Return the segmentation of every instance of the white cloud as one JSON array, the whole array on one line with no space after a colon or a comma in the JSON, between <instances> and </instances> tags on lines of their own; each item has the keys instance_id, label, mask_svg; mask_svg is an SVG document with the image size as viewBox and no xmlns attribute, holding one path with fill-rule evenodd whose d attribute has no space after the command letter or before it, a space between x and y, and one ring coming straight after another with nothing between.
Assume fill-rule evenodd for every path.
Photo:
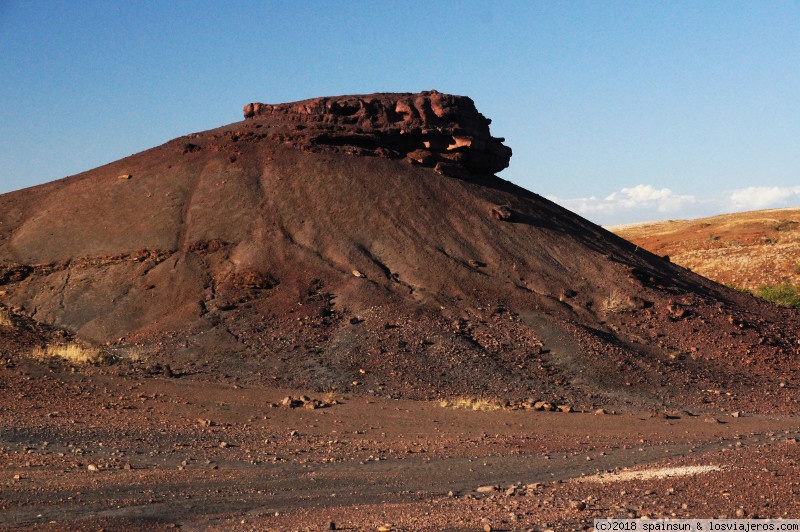
<instances>
[{"instance_id":1,"label":"white cloud","mask_svg":"<svg viewBox=\"0 0 800 532\"><path fill-rule=\"evenodd\" d=\"M729 210L734 211L744 211L783 207L800 203L800 186L790 187L773 187L760 186L756 187L749 187L729 192L726 203Z\"/></svg>"},{"instance_id":2,"label":"white cloud","mask_svg":"<svg viewBox=\"0 0 800 532\"><path fill-rule=\"evenodd\" d=\"M680 211L684 206L696 202L694 196L677 194L668 188L658 189L650 185L643 185L641 184L631 188L623 188L620 192L615 192L606 197L607 202L615 203L620 207L630 209L650 209L654 208L663 213Z\"/></svg>"},{"instance_id":3,"label":"white cloud","mask_svg":"<svg viewBox=\"0 0 800 532\"><path fill-rule=\"evenodd\" d=\"M662 218L669 214L676 214L697 203L697 199L691 195L680 195L667 188L658 189L650 185L640 184L633 187L623 188L619 191L613 192L601 200L596 197L565 199L549 198L557 203L579 214L588 218L597 220L601 223L615 222L622 219L631 219L648 220Z\"/></svg>"},{"instance_id":4,"label":"white cloud","mask_svg":"<svg viewBox=\"0 0 800 532\"><path fill-rule=\"evenodd\" d=\"M610 225L659 220L674 218L691 219L727 213L795 206L800 206L800 186L755 186L718 192L712 196L699 198L693 195L686 195L677 193L668 188L657 188L651 185L640 184L635 186L623 188L604 197L563 198L551 197L547 198L570 210L599 224Z\"/></svg>"}]
</instances>

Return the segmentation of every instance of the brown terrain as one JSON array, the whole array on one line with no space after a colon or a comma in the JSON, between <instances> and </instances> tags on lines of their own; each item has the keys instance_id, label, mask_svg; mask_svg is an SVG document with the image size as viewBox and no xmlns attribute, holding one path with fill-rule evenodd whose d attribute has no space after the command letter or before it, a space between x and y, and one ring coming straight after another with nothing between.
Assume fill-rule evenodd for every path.
<instances>
[{"instance_id":1,"label":"brown terrain","mask_svg":"<svg viewBox=\"0 0 800 532\"><path fill-rule=\"evenodd\" d=\"M668 255L672 261L720 283L742 289L756 291L764 286L778 286L784 284L800 286L800 208L785 208L724 215L694 220L672 220L623 226L610 229L624 238L658 255Z\"/></svg>"},{"instance_id":2,"label":"brown terrain","mask_svg":"<svg viewBox=\"0 0 800 532\"><path fill-rule=\"evenodd\" d=\"M797 517L797 511L799 314L712 281L625 240L493 174L508 166L511 155L469 98L433 92L321 98L283 105L248 104L243 122L191 135L76 176L0 196L0 526L19 529L418 530L588 530L594 517Z\"/></svg>"}]
</instances>

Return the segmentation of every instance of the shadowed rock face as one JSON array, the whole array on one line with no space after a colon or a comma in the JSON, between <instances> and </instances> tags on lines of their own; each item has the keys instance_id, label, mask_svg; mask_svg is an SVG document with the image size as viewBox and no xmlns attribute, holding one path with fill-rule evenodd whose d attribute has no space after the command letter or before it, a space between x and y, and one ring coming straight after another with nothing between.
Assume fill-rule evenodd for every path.
<instances>
[{"instance_id":1,"label":"shadowed rock face","mask_svg":"<svg viewBox=\"0 0 800 532\"><path fill-rule=\"evenodd\" d=\"M379 156L397 159L404 158L416 164L433 168L443 174L465 177L472 173L496 173L507 167L511 156L511 149L502 144L504 139L492 137L489 130L490 120L478 112L471 98L440 93L435 90L416 94L380 94L318 98L293 103L273 105L260 103L250 103L244 107L244 118L264 121L274 128L284 127L284 141L306 149L322 148L343 150L353 154Z\"/></svg>"},{"instance_id":2,"label":"shadowed rock face","mask_svg":"<svg viewBox=\"0 0 800 532\"><path fill-rule=\"evenodd\" d=\"M508 164L510 150L489 134L488 123L468 98L431 93L322 98L284 105L247 105L245 121L193 134L75 176L0 197L0 306L102 345L123 359L131 355L170 366L180 372L305 388L420 397L459 395L524 399L530 397L576 404L644 402L724 405L734 397L760 402L752 387L771 389L770 408L788 404L793 388L776 384L798 377L798 316L721 286L644 251L543 198L492 175ZM704 390L731 390L709 399Z\"/></svg>"}]
</instances>

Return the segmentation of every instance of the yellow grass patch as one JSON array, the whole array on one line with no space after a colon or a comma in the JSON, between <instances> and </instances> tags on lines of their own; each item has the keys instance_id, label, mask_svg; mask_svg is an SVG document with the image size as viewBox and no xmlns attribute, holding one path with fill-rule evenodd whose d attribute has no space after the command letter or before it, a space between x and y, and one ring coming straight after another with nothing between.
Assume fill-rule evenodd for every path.
<instances>
[{"instance_id":1,"label":"yellow grass patch","mask_svg":"<svg viewBox=\"0 0 800 532\"><path fill-rule=\"evenodd\" d=\"M463 398L447 399L440 401L440 406L444 408L450 408L463 409L477 411L493 411L501 409L502 405L496 400L481 398Z\"/></svg>"},{"instance_id":2,"label":"yellow grass patch","mask_svg":"<svg viewBox=\"0 0 800 532\"><path fill-rule=\"evenodd\" d=\"M99 349L91 347L84 347L74 343L63 345L50 345L44 348L36 348L31 354L32 358L42 361L47 361L53 358L61 358L69 362L79 364L91 364L99 362L102 358L102 354Z\"/></svg>"}]
</instances>

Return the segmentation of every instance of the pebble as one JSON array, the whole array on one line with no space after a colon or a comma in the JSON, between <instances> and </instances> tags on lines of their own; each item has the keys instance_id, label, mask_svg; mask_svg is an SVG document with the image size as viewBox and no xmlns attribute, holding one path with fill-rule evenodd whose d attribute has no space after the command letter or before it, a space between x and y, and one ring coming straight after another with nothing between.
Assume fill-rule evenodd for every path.
<instances>
[{"instance_id":1,"label":"pebble","mask_svg":"<svg viewBox=\"0 0 800 532\"><path fill-rule=\"evenodd\" d=\"M585 510L586 506L585 502L581 501L570 501L570 507L575 509L579 511Z\"/></svg>"}]
</instances>

